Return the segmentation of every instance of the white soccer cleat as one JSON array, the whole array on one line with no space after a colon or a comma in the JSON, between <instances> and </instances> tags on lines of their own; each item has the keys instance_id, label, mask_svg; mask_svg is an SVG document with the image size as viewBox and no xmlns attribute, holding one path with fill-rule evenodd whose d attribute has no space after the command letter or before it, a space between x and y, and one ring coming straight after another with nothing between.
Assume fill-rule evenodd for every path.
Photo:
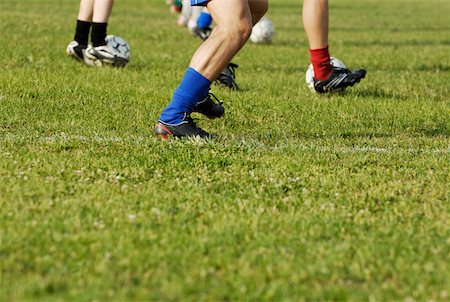
<instances>
[{"instance_id":1,"label":"white soccer cleat","mask_svg":"<svg viewBox=\"0 0 450 302\"><path fill-rule=\"evenodd\" d=\"M76 41L71 41L67 47L66 50L67 55L79 61L83 62L84 60L84 53L87 47L86 45L81 45Z\"/></svg>"},{"instance_id":2,"label":"white soccer cleat","mask_svg":"<svg viewBox=\"0 0 450 302\"><path fill-rule=\"evenodd\" d=\"M124 67L129 61L129 59L122 56L120 52L109 45L105 45L96 47L89 45L84 53L84 62L88 65L100 67L103 66L107 66Z\"/></svg>"}]
</instances>

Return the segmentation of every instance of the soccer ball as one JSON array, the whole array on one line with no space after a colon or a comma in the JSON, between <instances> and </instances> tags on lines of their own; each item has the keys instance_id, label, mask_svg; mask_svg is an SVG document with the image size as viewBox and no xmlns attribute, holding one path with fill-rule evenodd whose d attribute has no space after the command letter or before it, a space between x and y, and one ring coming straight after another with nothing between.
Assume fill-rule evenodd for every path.
<instances>
[{"instance_id":1,"label":"soccer ball","mask_svg":"<svg viewBox=\"0 0 450 302\"><path fill-rule=\"evenodd\" d=\"M256 44L268 44L272 42L275 32L273 24L271 20L270 20L266 17L262 17L260 21L253 26L252 32L250 36L250 41Z\"/></svg>"},{"instance_id":2,"label":"soccer ball","mask_svg":"<svg viewBox=\"0 0 450 302\"><path fill-rule=\"evenodd\" d=\"M131 49L129 44L123 38L113 35L108 35L106 38L106 42L108 46L109 46L118 52L118 56L122 59L119 64L116 65L119 67L123 67L127 65L130 59Z\"/></svg>"},{"instance_id":3,"label":"soccer ball","mask_svg":"<svg viewBox=\"0 0 450 302\"><path fill-rule=\"evenodd\" d=\"M314 93L316 92L314 86L314 71L313 66L314 65L310 64L306 72L305 78L308 88ZM333 67L344 68L346 68L345 64L341 61L338 59L334 57L330 57L330 62Z\"/></svg>"}]
</instances>

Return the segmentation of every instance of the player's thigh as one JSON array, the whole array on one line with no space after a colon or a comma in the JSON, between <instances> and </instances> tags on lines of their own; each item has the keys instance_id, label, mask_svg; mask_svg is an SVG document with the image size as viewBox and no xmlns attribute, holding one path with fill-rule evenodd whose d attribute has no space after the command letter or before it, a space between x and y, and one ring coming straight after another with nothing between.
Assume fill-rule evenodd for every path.
<instances>
[{"instance_id":1,"label":"player's thigh","mask_svg":"<svg viewBox=\"0 0 450 302\"><path fill-rule=\"evenodd\" d=\"M257 23L263 15L267 12L268 8L268 0L248 0L248 2L252 16L253 25Z\"/></svg>"},{"instance_id":2,"label":"player's thigh","mask_svg":"<svg viewBox=\"0 0 450 302\"><path fill-rule=\"evenodd\" d=\"M210 0L207 5L207 7L215 23L220 26L228 26L233 27L239 25L250 23L251 27L252 17L251 11L249 5L249 0Z\"/></svg>"}]
</instances>

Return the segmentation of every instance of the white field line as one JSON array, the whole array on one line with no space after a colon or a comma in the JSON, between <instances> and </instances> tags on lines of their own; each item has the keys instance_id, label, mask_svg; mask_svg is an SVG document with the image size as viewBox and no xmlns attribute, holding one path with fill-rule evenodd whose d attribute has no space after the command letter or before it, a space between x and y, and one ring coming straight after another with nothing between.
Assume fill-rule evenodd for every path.
<instances>
[{"instance_id":1,"label":"white field line","mask_svg":"<svg viewBox=\"0 0 450 302\"><path fill-rule=\"evenodd\" d=\"M236 144L237 146L246 147L263 148L269 150L279 151L291 149L324 153L375 153L384 154L405 153L450 154L450 146L446 148L408 147L383 147L361 146L353 146L349 147L345 146L323 146L315 144L295 143L290 144L280 143L272 147L258 141L246 139L241 139ZM139 136L128 136L124 137L96 135L89 136L79 135L72 135L61 133L48 136L30 138L7 134L0 138L0 142L9 143L14 143L26 141L35 142L46 144L65 143L117 143L134 144L138 145L143 144L152 144L153 140L149 137ZM209 143L202 140L197 140L193 139L185 142L194 145L204 145Z\"/></svg>"}]
</instances>

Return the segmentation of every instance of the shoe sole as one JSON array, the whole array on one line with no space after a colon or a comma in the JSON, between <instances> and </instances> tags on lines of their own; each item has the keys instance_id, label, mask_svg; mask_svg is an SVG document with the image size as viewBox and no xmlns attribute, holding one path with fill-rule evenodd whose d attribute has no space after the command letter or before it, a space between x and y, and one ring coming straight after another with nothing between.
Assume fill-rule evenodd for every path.
<instances>
[{"instance_id":1,"label":"shoe sole","mask_svg":"<svg viewBox=\"0 0 450 302\"><path fill-rule=\"evenodd\" d=\"M177 136L175 135L163 125L159 123L155 126L155 133L156 139L166 141L170 139L194 139L200 137L198 138L205 139L212 139L215 137L212 135L209 137L189 136ZM163 132L157 133L158 130L163 131L165 132Z\"/></svg>"},{"instance_id":2,"label":"shoe sole","mask_svg":"<svg viewBox=\"0 0 450 302\"><path fill-rule=\"evenodd\" d=\"M315 91L320 94L334 93L338 93L344 91L346 88L351 87L352 87L358 83L360 83L361 80L365 78L366 74L365 72L361 77L352 82L348 85L344 87L338 89L334 89L322 92L319 92Z\"/></svg>"},{"instance_id":3,"label":"shoe sole","mask_svg":"<svg viewBox=\"0 0 450 302\"><path fill-rule=\"evenodd\" d=\"M154 132L155 131L156 138L160 140L167 140L171 137L173 137L173 134L163 125L159 123L155 126ZM158 129L160 131L162 131L157 133Z\"/></svg>"},{"instance_id":4,"label":"shoe sole","mask_svg":"<svg viewBox=\"0 0 450 302\"><path fill-rule=\"evenodd\" d=\"M76 53L76 52L71 49L68 49L66 52L67 55L73 59L77 61L82 62L84 61L84 59L79 57Z\"/></svg>"},{"instance_id":5,"label":"shoe sole","mask_svg":"<svg viewBox=\"0 0 450 302\"><path fill-rule=\"evenodd\" d=\"M68 54L68 56L72 58L74 60L75 60L79 62L83 62L84 60L78 57L77 55L73 54Z\"/></svg>"},{"instance_id":6,"label":"shoe sole","mask_svg":"<svg viewBox=\"0 0 450 302\"><path fill-rule=\"evenodd\" d=\"M355 84L360 83L361 80L365 78L366 74L365 72L361 77L357 79L348 86L346 87L353 87Z\"/></svg>"},{"instance_id":7,"label":"shoe sole","mask_svg":"<svg viewBox=\"0 0 450 302\"><path fill-rule=\"evenodd\" d=\"M121 67L125 67L129 62L129 60L124 59L120 57L109 58L101 55L100 53L99 56L94 55L86 51L85 56L85 60L84 60L87 65L95 66L99 67L106 66ZM93 63L88 63L87 64L86 59L92 62Z\"/></svg>"}]
</instances>

